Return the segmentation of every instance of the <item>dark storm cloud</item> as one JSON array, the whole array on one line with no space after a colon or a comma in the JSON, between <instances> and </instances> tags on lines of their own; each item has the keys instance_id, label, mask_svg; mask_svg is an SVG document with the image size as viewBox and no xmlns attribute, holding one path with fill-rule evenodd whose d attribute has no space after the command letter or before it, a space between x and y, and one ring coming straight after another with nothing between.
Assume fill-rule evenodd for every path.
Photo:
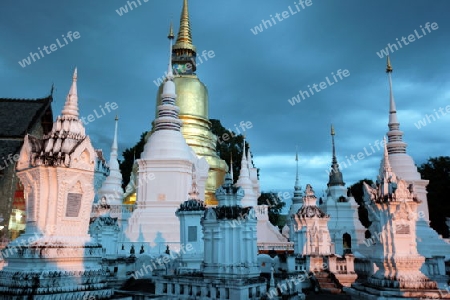
<instances>
[{"instance_id":1,"label":"dark storm cloud","mask_svg":"<svg viewBox=\"0 0 450 300\"><path fill-rule=\"evenodd\" d=\"M210 117L220 119L224 126L231 129L242 121L251 121L253 127L246 132L260 173L263 189L291 189L295 178L295 146L299 145L301 184L312 183L319 192L325 187L331 157L330 124L335 124L338 159L342 161L384 137L387 130L389 92L384 59L376 54L390 43L421 30L427 22L436 22L439 28L392 53L393 83L399 118L408 150L419 165L430 156L448 155L450 114L430 122L418 129L416 123L450 102L448 66L449 30L448 12L450 4L443 0L430 3L423 1L312 1L312 5L255 35L250 31L277 14L295 7L294 1L243 1L232 0L227 2L189 1L193 38L199 52L213 50L216 56L198 67L198 76L209 88ZM3 5L0 26L3 47L0 58L0 83L1 97L42 97L48 92L53 81L56 87L54 113L59 114L70 86L72 70L77 65L79 77L80 115L87 115L108 101L118 103L120 151L135 144L143 131L150 129L155 113L156 85L152 82L162 76L167 69L168 53L167 30L172 15L177 32L182 1L148 1L119 17L116 11L128 1L83 1L69 3L24 1L19 3L8 2ZM104 149L108 158L114 126L115 111L85 126L95 147ZM371 155L342 171L348 185L364 177L375 178L382 152ZM81 38L23 68L17 63L39 48L50 44L69 31L80 31ZM349 70L350 76L292 106L287 101L314 84L318 84L339 70Z\"/></svg>"}]
</instances>

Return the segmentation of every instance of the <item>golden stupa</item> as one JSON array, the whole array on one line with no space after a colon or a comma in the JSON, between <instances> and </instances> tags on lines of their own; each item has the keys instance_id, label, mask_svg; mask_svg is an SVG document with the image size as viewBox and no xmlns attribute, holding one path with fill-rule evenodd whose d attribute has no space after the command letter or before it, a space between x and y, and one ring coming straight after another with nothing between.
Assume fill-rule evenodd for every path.
<instances>
[{"instance_id":1,"label":"golden stupa","mask_svg":"<svg viewBox=\"0 0 450 300\"><path fill-rule=\"evenodd\" d=\"M172 51L172 63L175 75L174 82L176 86L176 95L177 93L176 105L180 108L179 117L183 121L182 133L187 143L195 152L199 156L204 157L207 161L210 167L206 184L205 195L205 201L207 205L217 205L217 201L215 197L215 192L218 187L223 184L225 175L228 170L227 164L216 154L216 145L217 137L210 131L211 124L208 117L208 92L206 87L199 79L196 74L196 49L192 42L192 38L190 24L188 8L188 1L184 0L180 21L180 27L176 42L173 46ZM163 85L161 85L157 94L157 101L156 106L161 104L161 96ZM168 35L173 35L172 29Z\"/></svg>"}]
</instances>

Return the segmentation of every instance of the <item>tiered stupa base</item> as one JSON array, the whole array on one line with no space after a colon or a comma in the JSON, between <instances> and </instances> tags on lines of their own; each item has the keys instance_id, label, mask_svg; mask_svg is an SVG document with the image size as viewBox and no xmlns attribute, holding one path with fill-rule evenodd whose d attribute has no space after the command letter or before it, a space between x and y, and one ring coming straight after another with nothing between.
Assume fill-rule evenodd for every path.
<instances>
[{"instance_id":1,"label":"tiered stupa base","mask_svg":"<svg viewBox=\"0 0 450 300\"><path fill-rule=\"evenodd\" d=\"M16 300L29 299L40 300L103 299L110 299L113 293L107 286L105 273L102 269L101 265L102 245L95 243L86 243L82 245L70 245L65 243L41 239L28 245L22 245L13 242L2 251L7 264L0 273L0 300Z\"/></svg>"}]
</instances>

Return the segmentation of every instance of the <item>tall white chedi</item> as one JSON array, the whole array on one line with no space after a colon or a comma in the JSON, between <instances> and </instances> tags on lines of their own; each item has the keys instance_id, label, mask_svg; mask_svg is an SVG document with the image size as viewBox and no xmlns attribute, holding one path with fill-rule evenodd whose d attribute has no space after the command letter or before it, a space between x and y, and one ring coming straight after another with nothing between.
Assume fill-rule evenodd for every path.
<instances>
[{"instance_id":1,"label":"tall white chedi","mask_svg":"<svg viewBox=\"0 0 450 300\"><path fill-rule=\"evenodd\" d=\"M240 173L237 181L235 185L241 187L245 192L244 196L241 203L243 207L257 207L257 197L254 192L254 184L251 179L250 176L249 163L247 159L246 143L244 138L243 147L243 152L242 156L241 163Z\"/></svg>"},{"instance_id":2,"label":"tall white chedi","mask_svg":"<svg viewBox=\"0 0 450 300\"><path fill-rule=\"evenodd\" d=\"M128 222L127 237L130 241L135 242L141 234L151 253L160 253L168 246L173 250L179 248L180 240L179 220L176 216L175 212L190 190L191 186L193 165L197 171L198 185L200 198L204 200L205 184L209 168L205 158L198 158L194 151L187 144L180 130L182 123L178 116L179 108L175 105L176 93L170 57L169 62L167 80L163 85L162 102L158 107L158 116L154 121L154 130L146 142L141 157L137 160L138 166L138 176L136 208ZM170 53L172 53L172 41L174 37L171 29L169 37L170 41Z\"/></svg>"},{"instance_id":3,"label":"tall white chedi","mask_svg":"<svg viewBox=\"0 0 450 300\"><path fill-rule=\"evenodd\" d=\"M124 240L123 232L127 227L128 219L131 215L130 205L123 205L122 175L119 167L118 156L118 115L115 118L115 127L113 140L110 154L109 169L109 174L104 181L101 187L97 192L99 201L93 208L93 214L89 230L90 235L104 247L103 254L104 258L111 259L117 258L119 250L119 246L123 244Z\"/></svg>"},{"instance_id":4,"label":"tall white chedi","mask_svg":"<svg viewBox=\"0 0 450 300\"><path fill-rule=\"evenodd\" d=\"M257 200L259 198L261 194L260 185L258 177L258 172L253 163L252 159L252 155L250 149L248 149L247 154L247 161L249 172L249 177L253 185L253 192Z\"/></svg>"},{"instance_id":5,"label":"tall white chedi","mask_svg":"<svg viewBox=\"0 0 450 300\"><path fill-rule=\"evenodd\" d=\"M426 187L429 181L421 179L421 175L418 171L413 158L406 153L407 144L403 140L403 133L400 129L400 124L398 120L396 106L393 93L392 80L392 76L393 68L392 68L389 56L387 58L387 65L386 72L388 75L390 95L389 100L389 119L388 126L389 130L387 133L388 139L387 148L389 156L389 161L394 172L401 178L409 183L413 183L415 188L415 193L420 201L419 210L424 217L425 221L429 221L429 216Z\"/></svg>"},{"instance_id":6,"label":"tall white chedi","mask_svg":"<svg viewBox=\"0 0 450 300\"><path fill-rule=\"evenodd\" d=\"M0 273L0 299L11 299L12 295L46 295L44 299L71 299L91 296L100 299L109 298L113 291L107 289L105 275L101 267L101 245L92 241L88 233L89 222L94 193L93 184L95 152L78 116L77 72L75 68L71 87L61 115L56 120L50 133L44 136L42 140L26 134L17 167L17 174L24 186L27 211L27 221L26 232L7 246L3 254L8 264Z\"/></svg>"},{"instance_id":7,"label":"tall white chedi","mask_svg":"<svg viewBox=\"0 0 450 300\"><path fill-rule=\"evenodd\" d=\"M218 206L207 208L201 222L203 228L204 252L203 273L205 277L226 278L237 278L248 279L260 276L257 260L257 237L256 226L257 222L254 209L250 206L243 207L240 202L244 197L244 190L240 187L233 186L233 181L230 173L227 173L224 184L216 190L216 197L218 200Z\"/></svg>"},{"instance_id":8,"label":"tall white chedi","mask_svg":"<svg viewBox=\"0 0 450 300\"><path fill-rule=\"evenodd\" d=\"M98 191L99 200L105 197L106 202L110 205L122 205L123 196L122 181L122 176L119 165L118 158L118 144L117 140L118 128L118 118L116 115L115 122L115 128L113 142L111 148L109 164L109 174Z\"/></svg>"},{"instance_id":9,"label":"tall white chedi","mask_svg":"<svg viewBox=\"0 0 450 300\"><path fill-rule=\"evenodd\" d=\"M387 132L388 140L387 144L388 158L393 171L396 175L404 180L409 184L413 184L414 188L414 193L419 200L417 230L418 246L419 253L427 258L435 256L449 256L450 250L450 245L443 240L429 225L429 214L426 187L429 181L422 179L413 159L406 152L407 145L403 140L403 133L400 129L400 124L398 120L396 106L393 94L392 81L392 75L393 69L388 55L387 60L387 66L386 71L388 75L390 94L389 107L389 124L388 122L389 131Z\"/></svg>"},{"instance_id":10,"label":"tall white chedi","mask_svg":"<svg viewBox=\"0 0 450 300\"><path fill-rule=\"evenodd\" d=\"M418 253L416 239L416 223L420 201L414 194L414 186L399 178L391 167L386 144L384 157L382 161L376 187L371 187L364 183L364 200L369 212L369 219L372 223L369 230L378 237L380 242L373 245L372 259L378 268L375 274L368 278L368 282L375 286L406 289L435 289L437 286L436 282L431 281L421 273L420 269L425 261L424 257Z\"/></svg>"},{"instance_id":11,"label":"tall white chedi","mask_svg":"<svg viewBox=\"0 0 450 300\"><path fill-rule=\"evenodd\" d=\"M336 156L335 137L336 133L333 125L331 125L332 153L332 160L327 187L327 195L320 207L323 211L331 216L328 226L330 234L334 247L334 253L341 255L352 253L356 250L360 250L364 251L367 247L364 245L366 228L359 222L358 209L358 205L353 196L349 193L349 189L347 189L343 180L343 175L339 168L339 165Z\"/></svg>"}]
</instances>

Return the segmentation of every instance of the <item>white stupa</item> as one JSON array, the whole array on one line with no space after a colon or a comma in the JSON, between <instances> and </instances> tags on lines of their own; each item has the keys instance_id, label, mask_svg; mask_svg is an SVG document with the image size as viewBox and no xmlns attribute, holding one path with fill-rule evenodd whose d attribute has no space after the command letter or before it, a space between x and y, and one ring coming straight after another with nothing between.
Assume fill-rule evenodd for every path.
<instances>
[{"instance_id":1,"label":"white stupa","mask_svg":"<svg viewBox=\"0 0 450 300\"><path fill-rule=\"evenodd\" d=\"M172 71L171 58L169 62L167 80L163 85L162 104L158 106L158 116L154 121L154 130L146 142L141 158L137 160L138 166L138 176L136 208L129 220L126 236L131 242L136 242L141 234L150 253L162 253L168 245L172 250L179 249L180 239L180 223L175 213L179 206L185 199L191 188L193 165L197 171L197 183L199 191L200 199L204 200L205 185L208 169L208 164L204 158L199 158L187 144L180 130L182 123L178 116L179 109L175 104L176 96L174 78ZM172 28L169 35L170 43L170 53L172 53L172 47L173 33Z\"/></svg>"},{"instance_id":2,"label":"white stupa","mask_svg":"<svg viewBox=\"0 0 450 300\"><path fill-rule=\"evenodd\" d=\"M257 207L257 196L254 192L252 179L251 181L250 177L250 173L249 166L247 158L246 144L244 138L243 147L243 153L241 161L241 165L239 177L235 185L241 187L245 191L245 195L240 204L244 207Z\"/></svg>"},{"instance_id":3,"label":"white stupa","mask_svg":"<svg viewBox=\"0 0 450 300\"><path fill-rule=\"evenodd\" d=\"M358 205L353 197L349 192L343 180L343 175L339 168L339 165L336 157L335 136L334 125L331 126L332 148L332 161L327 188L327 195L323 202L323 204L319 206L323 211L331 216L328 226L331 238L334 248L333 252L339 255L349 254L359 250L361 245L364 251L366 247L364 243L366 229L360 222L358 214Z\"/></svg>"},{"instance_id":4,"label":"white stupa","mask_svg":"<svg viewBox=\"0 0 450 300\"><path fill-rule=\"evenodd\" d=\"M88 233L89 220L94 196L93 182L95 153L78 114L77 73L75 68L71 87L61 114L54 123L51 132L41 140L26 134L17 167L17 174L24 186L27 211L27 219L26 232L8 245L5 249L4 255L7 265L0 273L0 299L15 299L18 294L20 298L47 299L79 299L90 296L99 299L109 299L112 294L111 290L107 288L105 274L101 266L102 246L92 240Z\"/></svg>"},{"instance_id":5,"label":"white stupa","mask_svg":"<svg viewBox=\"0 0 450 300\"><path fill-rule=\"evenodd\" d=\"M393 70L391 64L389 56L387 59L387 67L386 71L388 75L390 92L390 100L389 121L388 125L389 129L387 133L388 138L387 147L389 161L393 171L400 178L404 180L409 184L413 184L415 194L420 201L418 208L418 216L417 231L418 247L419 253L427 258L435 256L444 257L449 257L450 249L450 245L441 238L429 225L429 217L427 195L426 187L429 181L422 179L413 159L406 152L407 145L403 140L403 133L400 129L400 124L397 117L396 105L394 100L391 75Z\"/></svg>"},{"instance_id":6,"label":"white stupa","mask_svg":"<svg viewBox=\"0 0 450 300\"><path fill-rule=\"evenodd\" d=\"M109 174L98 191L98 195L100 200L105 196L106 202L110 205L122 205L123 196L122 181L122 175L119 167L118 156L118 145L117 138L118 122L118 118L116 115L115 122L115 126L114 137L111 149L110 155L109 168L110 172Z\"/></svg>"}]
</instances>

